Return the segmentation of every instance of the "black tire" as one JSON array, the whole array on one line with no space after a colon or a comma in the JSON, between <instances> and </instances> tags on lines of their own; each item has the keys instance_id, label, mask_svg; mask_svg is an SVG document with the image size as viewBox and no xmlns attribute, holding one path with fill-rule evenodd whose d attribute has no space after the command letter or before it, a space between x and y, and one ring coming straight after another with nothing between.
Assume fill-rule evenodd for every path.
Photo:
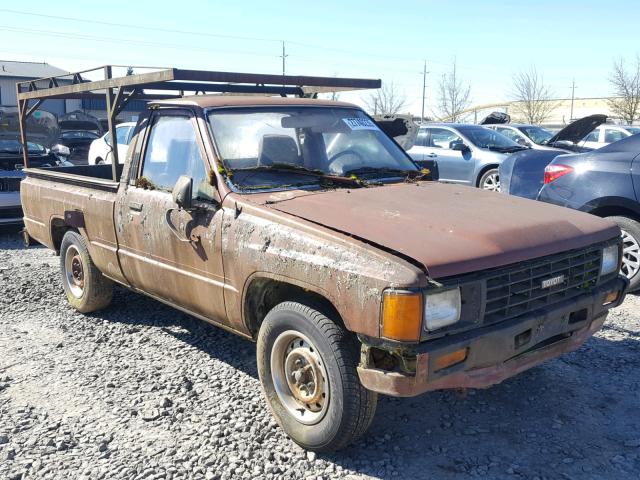
<instances>
[{"instance_id":1,"label":"black tire","mask_svg":"<svg viewBox=\"0 0 640 480\"><path fill-rule=\"evenodd\" d=\"M500 191L499 172L498 168L491 168L482 174L478 182L478 188L485 190L494 191ZM489 188L489 184L495 184L495 182L491 182L487 183L491 177L495 177L497 180L497 188Z\"/></svg>"},{"instance_id":2,"label":"black tire","mask_svg":"<svg viewBox=\"0 0 640 480\"><path fill-rule=\"evenodd\" d=\"M328 452L340 449L361 437L369 427L374 417L377 404L377 394L366 389L360 383L356 369L359 360L359 348L357 340L336 322L317 309L298 302L285 302L276 306L268 313L261 326L257 342L257 364L262 387L269 407L278 423L294 442L308 450ZM298 420L283 402L276 389L271 361L275 345L282 343L281 339L291 332L308 338L319 359L319 363L328 376L328 398L323 416L313 424L305 424ZM283 370L286 370L286 362L283 355L282 360ZM287 389L293 400L292 389ZM280 360L274 360L277 366Z\"/></svg>"},{"instance_id":3,"label":"black tire","mask_svg":"<svg viewBox=\"0 0 640 480\"><path fill-rule=\"evenodd\" d=\"M623 253L623 265L620 273L628 277L630 282L629 291L634 291L640 289L640 269L636 270L634 275L630 275L629 266L624 264L625 260L640 261L640 251L634 251L633 247L640 246L640 223L633 219L622 216L609 216L608 219L616 223L623 232L623 239L627 235L625 242L624 247L628 249L626 253Z\"/></svg>"},{"instance_id":4,"label":"black tire","mask_svg":"<svg viewBox=\"0 0 640 480\"><path fill-rule=\"evenodd\" d=\"M96 165L103 164L104 162L104 160L102 158L98 157L95 162Z\"/></svg>"},{"instance_id":5,"label":"black tire","mask_svg":"<svg viewBox=\"0 0 640 480\"><path fill-rule=\"evenodd\" d=\"M88 313L105 308L111 303L113 292L113 282L102 275L91 259L83 237L73 230L65 233L61 244L60 253L61 269L63 286L69 303L79 312Z\"/></svg>"}]
</instances>

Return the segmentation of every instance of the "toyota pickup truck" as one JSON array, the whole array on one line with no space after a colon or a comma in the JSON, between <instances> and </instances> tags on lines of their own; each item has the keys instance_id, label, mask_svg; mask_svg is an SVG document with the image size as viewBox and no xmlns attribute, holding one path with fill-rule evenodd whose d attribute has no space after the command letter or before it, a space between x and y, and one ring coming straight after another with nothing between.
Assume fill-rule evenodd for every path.
<instances>
[{"instance_id":1,"label":"toyota pickup truck","mask_svg":"<svg viewBox=\"0 0 640 480\"><path fill-rule=\"evenodd\" d=\"M342 448L364 434L373 419L378 395L411 396L438 389L485 388L580 346L602 326L609 309L623 302L628 281L619 274L621 247L620 228L606 220L568 209L466 187L431 182L408 156L360 107L336 101L289 97L201 95L152 102L139 118L124 164L26 169L21 191L27 240L37 240L60 255L61 278L69 303L85 314L109 307L115 283L257 342L257 367L267 404L280 426L299 446L322 452ZM119 182L112 179L112 169L118 169Z\"/></svg>"}]
</instances>

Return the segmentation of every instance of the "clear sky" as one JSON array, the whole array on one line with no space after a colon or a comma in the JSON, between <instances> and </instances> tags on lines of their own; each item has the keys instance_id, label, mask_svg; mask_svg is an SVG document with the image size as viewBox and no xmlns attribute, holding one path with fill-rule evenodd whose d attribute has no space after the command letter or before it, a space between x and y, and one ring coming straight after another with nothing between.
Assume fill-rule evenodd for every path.
<instances>
[{"instance_id":1,"label":"clear sky","mask_svg":"<svg viewBox=\"0 0 640 480\"><path fill-rule=\"evenodd\" d=\"M558 98L569 98L574 77L577 97L605 96L611 94L607 79L613 60L621 57L631 62L640 51L640 1L568 1L392 1L328 0L312 2L294 1L206 1L202 0L160 1L52 1L0 2L0 59L45 61L66 70L77 70L108 63L267 73L281 73L281 41L286 41L286 73L298 74L379 78L392 83L403 92L413 113L420 113L423 61L427 60L427 114L435 111L435 85L456 57L460 76L470 85L474 105L510 100L514 73L535 66ZM360 102L355 94L343 94L341 99Z\"/></svg>"}]
</instances>

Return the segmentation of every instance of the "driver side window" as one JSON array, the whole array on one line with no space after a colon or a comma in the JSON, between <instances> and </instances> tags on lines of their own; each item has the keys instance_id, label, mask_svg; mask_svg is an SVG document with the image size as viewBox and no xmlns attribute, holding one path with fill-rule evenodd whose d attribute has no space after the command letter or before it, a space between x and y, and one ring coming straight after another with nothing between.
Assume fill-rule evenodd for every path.
<instances>
[{"instance_id":1,"label":"driver side window","mask_svg":"<svg viewBox=\"0 0 640 480\"><path fill-rule=\"evenodd\" d=\"M180 176L187 175L193 178L193 199L209 200L213 199L213 188L209 183L204 161L197 141L196 132L190 116L186 115L166 114L160 114L152 124L143 162L142 172L137 182L137 186L148 189L171 192Z\"/></svg>"},{"instance_id":2,"label":"driver side window","mask_svg":"<svg viewBox=\"0 0 640 480\"><path fill-rule=\"evenodd\" d=\"M452 143L457 143L462 142L462 139L452 131L445 129L437 128L433 128L429 130L431 134L430 139L430 147L437 148L450 149Z\"/></svg>"}]
</instances>

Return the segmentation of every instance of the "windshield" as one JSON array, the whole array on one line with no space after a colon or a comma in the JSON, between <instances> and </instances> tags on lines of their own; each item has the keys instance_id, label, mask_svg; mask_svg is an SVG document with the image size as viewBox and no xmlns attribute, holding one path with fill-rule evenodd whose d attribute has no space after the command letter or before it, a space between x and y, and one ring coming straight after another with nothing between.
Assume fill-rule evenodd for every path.
<instances>
[{"instance_id":1,"label":"windshield","mask_svg":"<svg viewBox=\"0 0 640 480\"><path fill-rule=\"evenodd\" d=\"M418 172L417 167L398 145L382 132L366 114L358 109L334 107L265 107L212 110L208 112L208 118L215 141L226 169L232 172L232 181L238 188L276 188L324 183L328 178L335 177L375 178L406 177L409 173Z\"/></svg>"},{"instance_id":2,"label":"windshield","mask_svg":"<svg viewBox=\"0 0 640 480\"><path fill-rule=\"evenodd\" d=\"M6 140L0 139L0 153L22 153L22 147L20 141L16 140ZM38 144L31 142L27 142L28 150L31 153L45 153L45 148Z\"/></svg>"},{"instance_id":3,"label":"windshield","mask_svg":"<svg viewBox=\"0 0 640 480\"><path fill-rule=\"evenodd\" d=\"M457 128L463 135L477 147L480 148L505 152L519 150L524 148L500 133L488 128L477 126L461 126Z\"/></svg>"},{"instance_id":4,"label":"windshield","mask_svg":"<svg viewBox=\"0 0 640 480\"><path fill-rule=\"evenodd\" d=\"M527 126L518 128L526 135L535 143L541 145L547 142L551 138L552 138L554 134L543 128L535 126Z\"/></svg>"}]
</instances>

